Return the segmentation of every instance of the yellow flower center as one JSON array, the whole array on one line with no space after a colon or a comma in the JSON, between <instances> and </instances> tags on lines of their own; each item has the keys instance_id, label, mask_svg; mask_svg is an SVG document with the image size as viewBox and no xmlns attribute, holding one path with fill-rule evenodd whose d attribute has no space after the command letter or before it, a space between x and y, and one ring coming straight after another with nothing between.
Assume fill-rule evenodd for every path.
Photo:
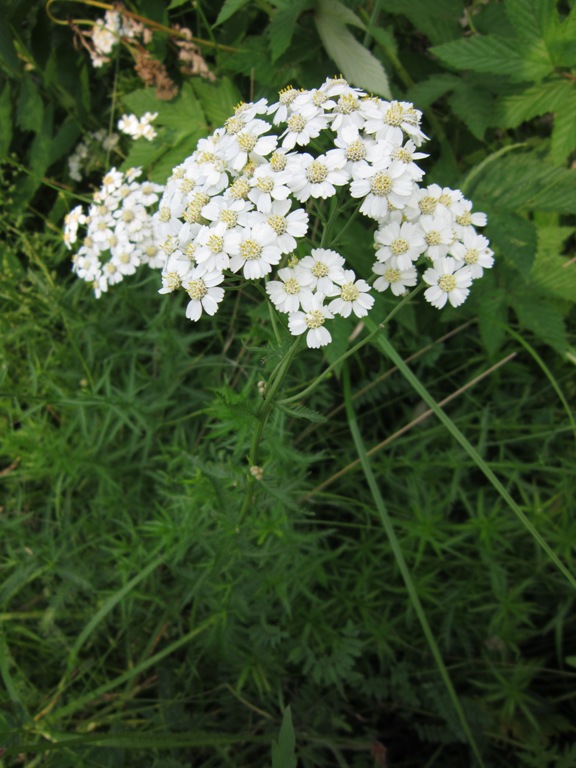
<instances>
[{"instance_id":1,"label":"yellow flower center","mask_svg":"<svg viewBox=\"0 0 576 768\"><path fill-rule=\"evenodd\" d=\"M322 312L318 310L313 310L306 314L306 322L309 328L314 329L321 327L325 322L325 318Z\"/></svg>"},{"instance_id":2,"label":"yellow flower center","mask_svg":"<svg viewBox=\"0 0 576 768\"><path fill-rule=\"evenodd\" d=\"M470 226L472 223L472 217L470 212L466 211L462 215L458 216L456 220L459 225L464 226Z\"/></svg>"},{"instance_id":3,"label":"yellow flower center","mask_svg":"<svg viewBox=\"0 0 576 768\"><path fill-rule=\"evenodd\" d=\"M274 188L274 181L269 177L261 177L257 179L256 185L258 189L264 192L271 192Z\"/></svg>"},{"instance_id":4,"label":"yellow flower center","mask_svg":"<svg viewBox=\"0 0 576 768\"><path fill-rule=\"evenodd\" d=\"M341 298L345 301L353 302L358 299L359 295L359 291L357 287L352 283L348 283L343 285L341 289Z\"/></svg>"},{"instance_id":5,"label":"yellow flower center","mask_svg":"<svg viewBox=\"0 0 576 768\"><path fill-rule=\"evenodd\" d=\"M268 217L267 222L278 235L286 233L287 225L286 220L281 216L273 214Z\"/></svg>"},{"instance_id":6,"label":"yellow flower center","mask_svg":"<svg viewBox=\"0 0 576 768\"><path fill-rule=\"evenodd\" d=\"M197 280L189 281L187 285L187 291L191 299L196 300L201 300L207 293L207 289L202 278Z\"/></svg>"},{"instance_id":7,"label":"yellow flower center","mask_svg":"<svg viewBox=\"0 0 576 768\"><path fill-rule=\"evenodd\" d=\"M377 196L386 196L391 192L393 183L389 175L382 171L377 173L376 173L371 182L371 192Z\"/></svg>"},{"instance_id":8,"label":"yellow flower center","mask_svg":"<svg viewBox=\"0 0 576 768\"><path fill-rule=\"evenodd\" d=\"M227 134L234 135L240 132L244 126L244 121L242 118L235 116L228 119L225 124Z\"/></svg>"},{"instance_id":9,"label":"yellow flower center","mask_svg":"<svg viewBox=\"0 0 576 768\"><path fill-rule=\"evenodd\" d=\"M455 277L451 274L441 276L438 281L438 286L444 291L448 293L453 290L457 287L457 282Z\"/></svg>"},{"instance_id":10,"label":"yellow flower center","mask_svg":"<svg viewBox=\"0 0 576 768\"><path fill-rule=\"evenodd\" d=\"M171 217L171 211L169 207L165 206L164 206L160 208L159 214L159 218L160 222L164 223L168 223L170 221Z\"/></svg>"},{"instance_id":11,"label":"yellow flower center","mask_svg":"<svg viewBox=\"0 0 576 768\"><path fill-rule=\"evenodd\" d=\"M295 278L291 278L285 281L285 289L286 293L290 295L294 295L298 293L300 289L300 286L298 282Z\"/></svg>"},{"instance_id":12,"label":"yellow flower center","mask_svg":"<svg viewBox=\"0 0 576 768\"><path fill-rule=\"evenodd\" d=\"M351 161L356 162L361 160L365 158L366 154L366 148L364 144L361 140L357 140L349 145L346 150L345 154L347 159Z\"/></svg>"},{"instance_id":13,"label":"yellow flower center","mask_svg":"<svg viewBox=\"0 0 576 768\"><path fill-rule=\"evenodd\" d=\"M273 170L277 172L285 169L287 163L287 159L285 155L278 152L274 152L270 158L270 164Z\"/></svg>"},{"instance_id":14,"label":"yellow flower center","mask_svg":"<svg viewBox=\"0 0 576 768\"><path fill-rule=\"evenodd\" d=\"M248 133L239 133L238 136L238 144L241 150L245 152L249 152L253 150L258 140L258 137Z\"/></svg>"},{"instance_id":15,"label":"yellow flower center","mask_svg":"<svg viewBox=\"0 0 576 768\"><path fill-rule=\"evenodd\" d=\"M403 239L399 238L391 242L391 250L393 255L397 256L404 253L408 251L409 246L408 242Z\"/></svg>"},{"instance_id":16,"label":"yellow flower center","mask_svg":"<svg viewBox=\"0 0 576 768\"><path fill-rule=\"evenodd\" d=\"M441 244L441 237L439 231L429 231L425 236L426 243L430 246L435 246Z\"/></svg>"},{"instance_id":17,"label":"yellow flower center","mask_svg":"<svg viewBox=\"0 0 576 768\"><path fill-rule=\"evenodd\" d=\"M208 239L207 246L211 251L214 254L220 253L222 250L224 242L222 238L216 235L211 235Z\"/></svg>"},{"instance_id":18,"label":"yellow flower center","mask_svg":"<svg viewBox=\"0 0 576 768\"><path fill-rule=\"evenodd\" d=\"M393 283L399 281L401 277L399 270L394 268L390 268L386 270L383 276L388 283Z\"/></svg>"},{"instance_id":19,"label":"yellow flower center","mask_svg":"<svg viewBox=\"0 0 576 768\"><path fill-rule=\"evenodd\" d=\"M251 239L247 239L241 244L240 249L241 256L246 260L254 260L259 258L262 251L262 247L255 241Z\"/></svg>"},{"instance_id":20,"label":"yellow flower center","mask_svg":"<svg viewBox=\"0 0 576 768\"><path fill-rule=\"evenodd\" d=\"M419 201L419 207L423 215L432 215L436 208L438 201L436 198L430 196L426 196Z\"/></svg>"},{"instance_id":21,"label":"yellow flower center","mask_svg":"<svg viewBox=\"0 0 576 768\"><path fill-rule=\"evenodd\" d=\"M234 211L227 209L221 211L219 218L220 221L226 224L227 228L232 228L236 226L238 217L238 214Z\"/></svg>"},{"instance_id":22,"label":"yellow flower center","mask_svg":"<svg viewBox=\"0 0 576 768\"><path fill-rule=\"evenodd\" d=\"M358 110L359 106L358 101L355 95L351 94L345 94L340 97L336 109L336 111L343 114L350 114L355 111Z\"/></svg>"},{"instance_id":23,"label":"yellow flower center","mask_svg":"<svg viewBox=\"0 0 576 768\"><path fill-rule=\"evenodd\" d=\"M464 259L467 264L477 264L479 257L479 253L477 249L468 249L465 255Z\"/></svg>"},{"instance_id":24,"label":"yellow flower center","mask_svg":"<svg viewBox=\"0 0 576 768\"><path fill-rule=\"evenodd\" d=\"M326 178L328 174L328 168L321 162L317 160L313 160L310 164L306 170L306 176L309 181L314 184L317 183L322 183Z\"/></svg>"},{"instance_id":25,"label":"yellow flower center","mask_svg":"<svg viewBox=\"0 0 576 768\"><path fill-rule=\"evenodd\" d=\"M291 115L288 119L287 124L290 132L299 133L303 131L306 126L307 122L305 118L300 115Z\"/></svg>"},{"instance_id":26,"label":"yellow flower center","mask_svg":"<svg viewBox=\"0 0 576 768\"><path fill-rule=\"evenodd\" d=\"M250 188L247 182L241 178L237 178L232 184L229 188L231 197L238 200L246 198Z\"/></svg>"},{"instance_id":27,"label":"yellow flower center","mask_svg":"<svg viewBox=\"0 0 576 768\"><path fill-rule=\"evenodd\" d=\"M321 262L316 262L312 269L312 273L314 276L319 278L327 276L329 272L329 267L325 263Z\"/></svg>"}]
</instances>

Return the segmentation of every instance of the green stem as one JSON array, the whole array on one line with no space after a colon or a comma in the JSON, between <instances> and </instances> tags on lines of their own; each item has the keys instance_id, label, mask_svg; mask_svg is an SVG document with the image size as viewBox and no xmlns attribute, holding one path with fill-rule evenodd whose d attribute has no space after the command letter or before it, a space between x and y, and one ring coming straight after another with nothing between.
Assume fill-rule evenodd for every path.
<instances>
[{"instance_id":1,"label":"green stem","mask_svg":"<svg viewBox=\"0 0 576 768\"><path fill-rule=\"evenodd\" d=\"M345 360L355 353L373 339L390 321L402 307L413 299L422 289L424 285L420 285L404 297L386 317L382 322L377 325L372 321L373 330L362 340L345 352L326 368L317 378L314 382L297 394L283 399L279 401L279 405L286 405L292 402L300 400L307 396L336 368Z\"/></svg>"},{"instance_id":2,"label":"green stem","mask_svg":"<svg viewBox=\"0 0 576 768\"><path fill-rule=\"evenodd\" d=\"M349 427L368 485L382 524L388 539L411 601L431 651L449 695L463 731L479 766L484 765L481 755L464 713L435 639L419 597L408 566L405 559L391 519L388 513L370 464L353 408L348 366L344 366L343 373L344 395Z\"/></svg>"},{"instance_id":3,"label":"green stem","mask_svg":"<svg viewBox=\"0 0 576 768\"><path fill-rule=\"evenodd\" d=\"M272 374L270 382L265 393L265 397L257 413L258 423L253 435L248 459L249 467L258 466L259 450L265 426L276 402L275 397L285 378L298 348L301 337L297 337L285 358L281 362ZM254 494L256 479L251 473L247 480L246 492L237 525L237 531L250 510Z\"/></svg>"}]
</instances>

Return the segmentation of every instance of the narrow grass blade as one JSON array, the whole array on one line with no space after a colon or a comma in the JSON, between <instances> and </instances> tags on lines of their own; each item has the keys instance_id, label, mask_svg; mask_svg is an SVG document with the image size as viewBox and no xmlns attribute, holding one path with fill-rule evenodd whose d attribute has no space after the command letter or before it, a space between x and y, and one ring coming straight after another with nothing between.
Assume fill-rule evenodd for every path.
<instances>
[{"instance_id":1,"label":"narrow grass blade","mask_svg":"<svg viewBox=\"0 0 576 768\"><path fill-rule=\"evenodd\" d=\"M521 510L512 497L481 456L448 416L443 411L419 380L412 372L395 349L388 338L383 335L379 335L374 342L389 358L397 367L414 389L434 413L454 438L464 449L529 532L572 586L576 589L576 580L541 535L532 523Z\"/></svg>"},{"instance_id":2,"label":"narrow grass blade","mask_svg":"<svg viewBox=\"0 0 576 768\"><path fill-rule=\"evenodd\" d=\"M390 517L388 513L370 464L353 408L348 367L345 365L343 372L344 392L349 428L369 487L375 504L414 609L419 620L433 657L437 665L463 731L479 766L484 765L481 755L462 708L419 598L409 569L405 560Z\"/></svg>"}]
</instances>

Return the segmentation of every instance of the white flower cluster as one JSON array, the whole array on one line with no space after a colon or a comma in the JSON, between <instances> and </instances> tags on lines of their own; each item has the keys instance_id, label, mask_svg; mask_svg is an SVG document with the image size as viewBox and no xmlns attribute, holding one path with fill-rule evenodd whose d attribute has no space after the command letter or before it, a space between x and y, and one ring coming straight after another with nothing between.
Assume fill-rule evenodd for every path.
<instances>
[{"instance_id":1,"label":"white flower cluster","mask_svg":"<svg viewBox=\"0 0 576 768\"><path fill-rule=\"evenodd\" d=\"M158 134L151 124L159 114L157 113L146 112L139 120L135 114L123 114L118 122L117 127L121 132L130 136L135 140L142 137L152 141Z\"/></svg>"},{"instance_id":2,"label":"white flower cluster","mask_svg":"<svg viewBox=\"0 0 576 768\"><path fill-rule=\"evenodd\" d=\"M138 266L145 264L157 269L162 266L164 259L154 240L150 208L157 203L163 190L163 186L149 182L136 182L142 170L135 167L123 173L113 168L104 177L101 189L93 195L94 202L85 215L82 206L77 206L65 217L64 240L69 250L78 241L79 227L86 227L82 244L73 258L73 270L79 278L92 283L97 299L112 285L118 283L127 275L133 274Z\"/></svg>"},{"instance_id":3,"label":"white flower cluster","mask_svg":"<svg viewBox=\"0 0 576 768\"><path fill-rule=\"evenodd\" d=\"M140 38L144 43L150 42L151 33L143 24L114 10L115 11L106 11L104 18L96 21L91 31L92 46L89 50L92 61L94 67L99 68L110 61L109 55L121 38L134 39Z\"/></svg>"},{"instance_id":4,"label":"white flower cluster","mask_svg":"<svg viewBox=\"0 0 576 768\"><path fill-rule=\"evenodd\" d=\"M98 156L99 151L102 149L106 152L110 152L118 145L120 137L115 133L109 133L102 128L97 131L89 133L85 139L77 145L68 161L69 174L72 179L76 181L81 181L85 172L90 170L90 166L94 164L94 158Z\"/></svg>"},{"instance_id":5,"label":"white flower cluster","mask_svg":"<svg viewBox=\"0 0 576 768\"><path fill-rule=\"evenodd\" d=\"M204 313L214 315L224 295L222 284L228 275L241 273L246 280L265 278L279 265L277 276L266 284L267 294L278 311L288 314L288 327L293 335L306 333L308 347L322 347L332 339L325 323L335 315L364 317L375 303L368 282L355 276L326 238L300 258L296 257L297 239L306 237L311 213L317 214L318 201L340 193L336 211L357 199L360 212L378 223L375 239L374 289L400 295L417 283L416 262L421 261L429 265L422 277L429 286L424 295L436 307L462 304L472 283L493 261L487 239L477 234L474 226L486 224L485 214L471 213L471 203L458 191L432 186L422 189L419 184L424 174L415 162L426 156L416 150L426 138L420 127L421 113L409 103L374 98L337 77L312 90L283 89L276 104L268 105L266 100L239 105L223 127L198 143L195 153L172 171L154 220L158 243L165 254L162 294L183 288L190 297L186 314L195 321Z\"/></svg>"}]
</instances>

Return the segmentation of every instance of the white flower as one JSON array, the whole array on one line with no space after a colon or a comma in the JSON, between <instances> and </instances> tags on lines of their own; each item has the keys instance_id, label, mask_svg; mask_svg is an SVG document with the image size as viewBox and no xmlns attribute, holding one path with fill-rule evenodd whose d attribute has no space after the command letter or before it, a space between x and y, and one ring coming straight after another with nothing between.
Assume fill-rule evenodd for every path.
<instances>
[{"instance_id":1,"label":"white flower","mask_svg":"<svg viewBox=\"0 0 576 768\"><path fill-rule=\"evenodd\" d=\"M426 248L424 252L426 256L435 261L447 255L448 251L454 240L454 231L452 225L452 218L448 215L443 215L429 216L427 215L421 216L418 223L423 232Z\"/></svg>"},{"instance_id":2,"label":"white flower","mask_svg":"<svg viewBox=\"0 0 576 768\"><path fill-rule=\"evenodd\" d=\"M303 296L308 296L311 292L310 286L312 279L310 272L298 266L288 267L279 270L277 276L281 279L274 281L269 281L266 285L266 290L272 302L278 311L287 313L296 312L300 307Z\"/></svg>"},{"instance_id":3,"label":"white flower","mask_svg":"<svg viewBox=\"0 0 576 768\"><path fill-rule=\"evenodd\" d=\"M392 160L399 160L407 166L407 170L412 179L419 181L423 178L424 172L414 161L428 157L427 154L415 151L416 147L412 140L408 140L404 146L398 146L393 149L391 154Z\"/></svg>"},{"instance_id":4,"label":"white flower","mask_svg":"<svg viewBox=\"0 0 576 768\"><path fill-rule=\"evenodd\" d=\"M413 265L406 268L401 268L396 257L392 257L384 263L375 262L373 266L374 273L382 276L374 281L373 286L376 290L382 292L389 288L396 297L405 294L408 287L412 287L416 285L417 281L417 270Z\"/></svg>"},{"instance_id":5,"label":"white flower","mask_svg":"<svg viewBox=\"0 0 576 768\"><path fill-rule=\"evenodd\" d=\"M353 175L355 170L362 161L375 162L382 160L390 156L390 148L386 144L365 138L354 126L344 126L333 141L337 150L333 150L335 153L339 151L343 167Z\"/></svg>"},{"instance_id":6,"label":"white flower","mask_svg":"<svg viewBox=\"0 0 576 768\"><path fill-rule=\"evenodd\" d=\"M218 271L206 271L203 266L198 266L191 271L184 286L190 298L186 311L186 316L193 321L197 321L200 317L203 311L212 316L217 312L219 303L222 301L224 294L224 289L218 287L224 279L223 274Z\"/></svg>"},{"instance_id":7,"label":"white flower","mask_svg":"<svg viewBox=\"0 0 576 768\"><path fill-rule=\"evenodd\" d=\"M449 301L453 307L457 307L463 303L468 295L472 279L470 268L466 266L458 269L455 260L450 257L445 257L438 260L432 268L427 269L423 276L423 280L430 286L424 293L425 298L436 308L441 309Z\"/></svg>"},{"instance_id":8,"label":"white flower","mask_svg":"<svg viewBox=\"0 0 576 768\"><path fill-rule=\"evenodd\" d=\"M328 198L336 193L335 186L341 186L347 183L349 176L348 172L344 169L345 161L343 161L342 154L337 150L330 150L325 155L321 155L315 158L307 153L302 153L300 164L294 168L290 177L287 182L297 200L304 202L311 197Z\"/></svg>"},{"instance_id":9,"label":"white flower","mask_svg":"<svg viewBox=\"0 0 576 768\"><path fill-rule=\"evenodd\" d=\"M494 261L493 256L493 252L489 247L489 241L484 236L477 234L473 228L470 227L463 230L462 242L459 241L453 244L450 249L450 253L456 260L458 267L466 265L469 267L473 280L482 277L484 268L492 268Z\"/></svg>"},{"instance_id":10,"label":"white flower","mask_svg":"<svg viewBox=\"0 0 576 768\"><path fill-rule=\"evenodd\" d=\"M393 221L377 229L374 241L382 246L376 252L376 256L379 261L385 262L392 258L396 258L401 269L409 269L412 265L425 250L427 246L424 238L422 229L416 224L406 222L402 223Z\"/></svg>"},{"instance_id":11,"label":"white flower","mask_svg":"<svg viewBox=\"0 0 576 768\"><path fill-rule=\"evenodd\" d=\"M277 236L277 244L283 254L290 253L295 249L297 244L295 238L305 237L308 227L309 216L303 209L298 208L288 214L291 204L289 200L282 200L274 202L268 215L265 219L266 223L274 231Z\"/></svg>"},{"instance_id":12,"label":"white flower","mask_svg":"<svg viewBox=\"0 0 576 768\"><path fill-rule=\"evenodd\" d=\"M119 120L117 125L119 130L135 139L143 137L151 142L157 135L155 129L151 126L151 122L156 119L159 113L153 113L147 112L139 119L133 114L124 114Z\"/></svg>"},{"instance_id":13,"label":"white flower","mask_svg":"<svg viewBox=\"0 0 576 768\"><path fill-rule=\"evenodd\" d=\"M241 235L239 230L227 228L226 224L221 222L211 226L202 226L194 238L195 250L194 256L197 263L202 265L209 271L221 271L228 268L230 263L230 255L238 249Z\"/></svg>"},{"instance_id":14,"label":"white flower","mask_svg":"<svg viewBox=\"0 0 576 768\"><path fill-rule=\"evenodd\" d=\"M356 280L353 270L345 270L343 277L343 281L340 285L340 295L329 303L329 307L331 311L344 317L349 317L352 312L355 316L359 318L366 316L374 303L374 299L369 293L370 287L364 279Z\"/></svg>"},{"instance_id":15,"label":"white flower","mask_svg":"<svg viewBox=\"0 0 576 768\"><path fill-rule=\"evenodd\" d=\"M241 172L250 157L255 156L261 159L275 150L277 142L277 137L273 135L265 135L271 127L265 120L255 119L246 123L242 130L223 139L223 149L227 163L234 172Z\"/></svg>"},{"instance_id":16,"label":"white flower","mask_svg":"<svg viewBox=\"0 0 576 768\"><path fill-rule=\"evenodd\" d=\"M384 219L388 213L391 204L395 209L402 209L408 202L414 190L414 183L404 163L397 160L390 163L385 159L372 165L363 162L356 168L350 188L350 195L356 198L365 197L359 211L365 215L378 220Z\"/></svg>"},{"instance_id":17,"label":"white flower","mask_svg":"<svg viewBox=\"0 0 576 768\"><path fill-rule=\"evenodd\" d=\"M290 190L286 184L289 175L285 172L275 172L269 164L266 163L256 168L250 182L251 189L248 194L248 198L255 204L258 210L266 214L270 213L272 205L272 200L286 200L290 193Z\"/></svg>"},{"instance_id":18,"label":"white flower","mask_svg":"<svg viewBox=\"0 0 576 768\"><path fill-rule=\"evenodd\" d=\"M70 249L77 239L78 226L86 223L86 216L84 215L82 206L78 205L66 215L64 221L65 225L64 230L64 241L67 248Z\"/></svg>"},{"instance_id":19,"label":"white flower","mask_svg":"<svg viewBox=\"0 0 576 768\"><path fill-rule=\"evenodd\" d=\"M268 107L268 114L274 114L273 123L278 124L286 121L291 113L291 107L293 102L300 92L291 86L289 86L279 91L279 99L277 103L273 104Z\"/></svg>"},{"instance_id":20,"label":"white flower","mask_svg":"<svg viewBox=\"0 0 576 768\"><path fill-rule=\"evenodd\" d=\"M299 311L289 314L288 325L291 335L300 335L307 332L306 340L308 348L318 348L326 345L330 343L332 339L330 332L324 326L326 319L332 319L333 315L329 309L323 305L324 295L316 293L303 295L301 301L303 311Z\"/></svg>"},{"instance_id":21,"label":"white flower","mask_svg":"<svg viewBox=\"0 0 576 768\"><path fill-rule=\"evenodd\" d=\"M307 117L302 114L295 113L288 118L287 123L288 127L282 135L282 147L287 150L292 149L296 144L301 145L307 145L313 137L315 139L328 124L330 118L322 113L311 117Z\"/></svg>"},{"instance_id":22,"label":"white flower","mask_svg":"<svg viewBox=\"0 0 576 768\"><path fill-rule=\"evenodd\" d=\"M269 273L272 267L280 262L282 255L277 243L277 237L274 231L267 225L263 223L258 223L251 227L246 227L242 232L235 247L230 260L230 268L234 273L242 269L244 277L248 279L258 279Z\"/></svg>"},{"instance_id":23,"label":"white flower","mask_svg":"<svg viewBox=\"0 0 576 768\"><path fill-rule=\"evenodd\" d=\"M487 222L487 218L485 213L477 212L472 213L472 203L467 200L461 200L463 210L456 217L456 223L458 226L459 233L468 228L472 227L485 226Z\"/></svg>"},{"instance_id":24,"label":"white flower","mask_svg":"<svg viewBox=\"0 0 576 768\"><path fill-rule=\"evenodd\" d=\"M343 257L335 251L328 249L322 249L318 248L311 251L311 255L303 257L298 264L303 268L309 270L313 278L311 288L321 293L325 296L333 296L338 293L338 289L335 284L340 284L344 279L345 270L343 268L345 261Z\"/></svg>"}]
</instances>

